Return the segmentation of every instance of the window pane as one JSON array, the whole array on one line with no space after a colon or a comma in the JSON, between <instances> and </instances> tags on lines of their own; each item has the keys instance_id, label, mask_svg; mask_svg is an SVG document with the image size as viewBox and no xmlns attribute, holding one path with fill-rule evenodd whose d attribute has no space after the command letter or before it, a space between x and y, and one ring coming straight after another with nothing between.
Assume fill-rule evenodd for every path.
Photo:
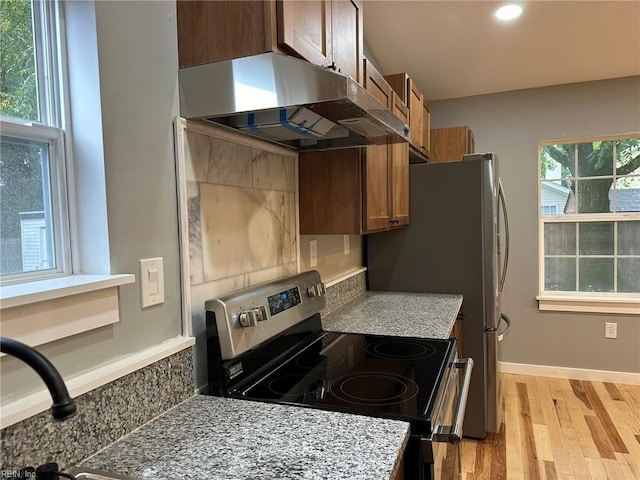
<instances>
[{"instance_id":1,"label":"window pane","mask_svg":"<svg viewBox=\"0 0 640 480\"><path fill-rule=\"evenodd\" d=\"M640 212L640 177L636 176L618 178L616 184L616 188L610 192L611 203L612 211L623 212Z\"/></svg>"},{"instance_id":2,"label":"window pane","mask_svg":"<svg viewBox=\"0 0 640 480\"><path fill-rule=\"evenodd\" d=\"M541 183L541 215L554 215L575 212L575 207L574 196L571 189L572 181L566 181L560 182L558 181L545 181Z\"/></svg>"},{"instance_id":3,"label":"window pane","mask_svg":"<svg viewBox=\"0 0 640 480\"><path fill-rule=\"evenodd\" d=\"M608 213L611 211L610 204L610 190L612 186L612 178L606 178L604 179L598 179L578 180L577 185L577 213Z\"/></svg>"},{"instance_id":4,"label":"window pane","mask_svg":"<svg viewBox=\"0 0 640 480\"><path fill-rule=\"evenodd\" d=\"M545 251L545 255L575 255L576 251L576 223L548 223L544 225Z\"/></svg>"},{"instance_id":5,"label":"window pane","mask_svg":"<svg viewBox=\"0 0 640 480\"><path fill-rule=\"evenodd\" d=\"M635 293L640 292L640 258L620 258L618 261L618 291L620 292Z\"/></svg>"},{"instance_id":6,"label":"window pane","mask_svg":"<svg viewBox=\"0 0 640 480\"><path fill-rule=\"evenodd\" d=\"M573 177L573 173L575 161L575 147L572 143L568 145L549 145L541 147L540 162L540 171L542 179L557 179Z\"/></svg>"},{"instance_id":7,"label":"window pane","mask_svg":"<svg viewBox=\"0 0 640 480\"><path fill-rule=\"evenodd\" d=\"M20 273L36 270L52 269L56 267L55 262L51 216L50 180L49 173L48 144L39 142L2 137L0 143L0 269L1 275Z\"/></svg>"},{"instance_id":8,"label":"window pane","mask_svg":"<svg viewBox=\"0 0 640 480\"><path fill-rule=\"evenodd\" d=\"M636 139L628 139L618 140L616 143L616 167L618 176L633 174L640 175L640 165L633 161L640 155L640 139L634 138Z\"/></svg>"},{"instance_id":9,"label":"window pane","mask_svg":"<svg viewBox=\"0 0 640 480\"><path fill-rule=\"evenodd\" d=\"M609 141L596 141L594 142L581 143L577 145L578 151L578 177L605 176L613 176L613 142Z\"/></svg>"},{"instance_id":10,"label":"window pane","mask_svg":"<svg viewBox=\"0 0 640 480\"><path fill-rule=\"evenodd\" d=\"M579 224L579 255L614 255L614 241L613 230L614 226L613 222L587 222Z\"/></svg>"},{"instance_id":11,"label":"window pane","mask_svg":"<svg viewBox=\"0 0 640 480\"><path fill-rule=\"evenodd\" d=\"M576 291L576 258L545 258L545 290L550 291Z\"/></svg>"},{"instance_id":12,"label":"window pane","mask_svg":"<svg viewBox=\"0 0 640 480\"><path fill-rule=\"evenodd\" d=\"M581 258L579 265L580 271L579 290L585 292L613 292L614 261L613 258Z\"/></svg>"},{"instance_id":13,"label":"window pane","mask_svg":"<svg viewBox=\"0 0 640 480\"><path fill-rule=\"evenodd\" d=\"M0 37L1 41L0 54L0 113L29 120L40 121L38 109L37 88L31 3L29 0L14 0L10 1L0 1Z\"/></svg>"},{"instance_id":14,"label":"window pane","mask_svg":"<svg viewBox=\"0 0 640 480\"><path fill-rule=\"evenodd\" d=\"M618 245L618 255L640 255L640 221L628 221L626 222L618 222L617 226L618 232L617 230L618 235L617 239Z\"/></svg>"}]
</instances>

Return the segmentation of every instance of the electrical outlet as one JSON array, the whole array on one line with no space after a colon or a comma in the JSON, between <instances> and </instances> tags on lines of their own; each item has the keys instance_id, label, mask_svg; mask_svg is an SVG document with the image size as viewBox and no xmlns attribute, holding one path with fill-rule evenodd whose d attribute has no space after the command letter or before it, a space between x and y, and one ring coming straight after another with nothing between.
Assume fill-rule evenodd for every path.
<instances>
[{"instance_id":1,"label":"electrical outlet","mask_svg":"<svg viewBox=\"0 0 640 480\"><path fill-rule=\"evenodd\" d=\"M310 266L311 268L317 266L317 240L310 240L309 245L309 258Z\"/></svg>"},{"instance_id":2,"label":"electrical outlet","mask_svg":"<svg viewBox=\"0 0 640 480\"><path fill-rule=\"evenodd\" d=\"M617 323L613 322L605 322L605 338L609 338L613 339L617 338Z\"/></svg>"}]
</instances>

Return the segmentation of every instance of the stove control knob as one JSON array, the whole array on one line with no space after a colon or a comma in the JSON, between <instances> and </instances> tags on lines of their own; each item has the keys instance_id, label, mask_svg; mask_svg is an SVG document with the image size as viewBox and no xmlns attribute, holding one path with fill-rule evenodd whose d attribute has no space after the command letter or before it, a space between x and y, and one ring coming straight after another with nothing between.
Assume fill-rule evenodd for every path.
<instances>
[{"instance_id":1,"label":"stove control knob","mask_svg":"<svg viewBox=\"0 0 640 480\"><path fill-rule=\"evenodd\" d=\"M322 296L326 294L326 288L324 284L325 283L320 282L320 283L308 287L307 292L308 296L313 297L318 297Z\"/></svg>"},{"instance_id":2,"label":"stove control knob","mask_svg":"<svg viewBox=\"0 0 640 480\"><path fill-rule=\"evenodd\" d=\"M253 309L253 311L257 321L264 321L268 320L267 312L265 306L260 306L262 307L257 307Z\"/></svg>"},{"instance_id":3,"label":"stove control knob","mask_svg":"<svg viewBox=\"0 0 640 480\"><path fill-rule=\"evenodd\" d=\"M238 319L239 317L239 322L242 327L249 327L257 325L257 320L255 312L255 308L254 310L245 311L240 313Z\"/></svg>"}]
</instances>

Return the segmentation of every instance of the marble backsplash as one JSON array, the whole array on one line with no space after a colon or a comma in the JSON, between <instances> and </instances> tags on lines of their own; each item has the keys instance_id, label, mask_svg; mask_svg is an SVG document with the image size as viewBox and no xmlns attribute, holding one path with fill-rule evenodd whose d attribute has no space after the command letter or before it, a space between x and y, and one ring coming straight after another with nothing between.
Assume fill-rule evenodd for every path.
<instances>
[{"instance_id":1,"label":"marble backsplash","mask_svg":"<svg viewBox=\"0 0 640 480\"><path fill-rule=\"evenodd\" d=\"M252 285L298 272L298 227L296 197L296 153L238 134L187 122L177 135L182 135L183 157L180 162L187 200L188 243L182 243L188 251L182 254L183 261L188 267L189 284L184 292L190 296L192 331L196 338L195 361L196 386L206 385L206 329L204 305L205 301Z\"/></svg>"}]
</instances>

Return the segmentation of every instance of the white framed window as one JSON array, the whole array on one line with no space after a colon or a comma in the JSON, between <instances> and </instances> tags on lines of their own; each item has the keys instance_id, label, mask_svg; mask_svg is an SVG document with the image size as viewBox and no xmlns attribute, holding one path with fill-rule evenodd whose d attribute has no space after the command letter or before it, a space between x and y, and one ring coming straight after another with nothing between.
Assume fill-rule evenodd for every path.
<instances>
[{"instance_id":1,"label":"white framed window","mask_svg":"<svg viewBox=\"0 0 640 480\"><path fill-rule=\"evenodd\" d=\"M587 311L611 313L640 313L640 134L627 134L618 136L539 142L539 249L540 271L538 300L540 309Z\"/></svg>"},{"instance_id":2,"label":"white framed window","mask_svg":"<svg viewBox=\"0 0 640 480\"><path fill-rule=\"evenodd\" d=\"M67 183L68 177L66 157L68 153L65 141L64 107L67 103L64 86L64 37L60 27L60 7L57 1L25 0L0 1L2 48L0 54L0 202L0 283L7 284L48 278L72 273Z\"/></svg>"}]
</instances>

